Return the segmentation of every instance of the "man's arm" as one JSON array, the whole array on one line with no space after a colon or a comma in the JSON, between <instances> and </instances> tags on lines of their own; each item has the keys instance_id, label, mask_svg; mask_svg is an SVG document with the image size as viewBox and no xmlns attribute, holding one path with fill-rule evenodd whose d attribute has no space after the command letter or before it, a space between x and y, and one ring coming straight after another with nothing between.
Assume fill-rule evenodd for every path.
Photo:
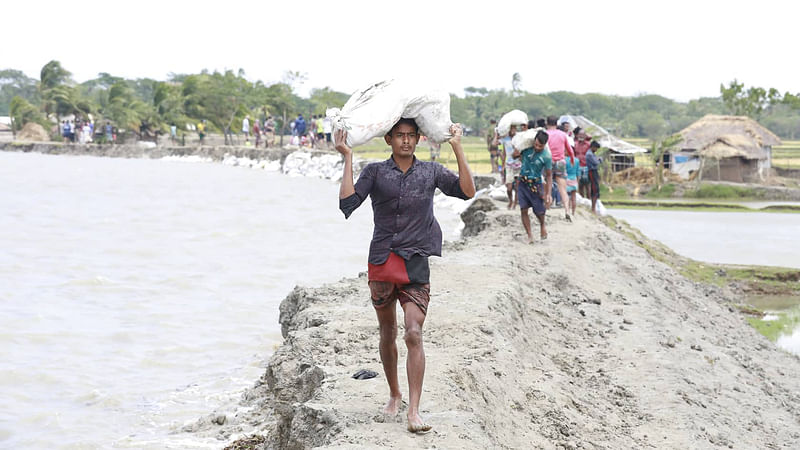
<instances>
[{"instance_id":1,"label":"man's arm","mask_svg":"<svg viewBox=\"0 0 800 450\"><path fill-rule=\"evenodd\" d=\"M352 155L352 149L347 146L346 141L347 133L343 130L336 130L335 135L336 150L344 156L344 164L343 175L340 187L339 198L342 200L355 194L355 190L353 180Z\"/></svg>"},{"instance_id":2,"label":"man's arm","mask_svg":"<svg viewBox=\"0 0 800 450\"><path fill-rule=\"evenodd\" d=\"M452 148L456 157L458 168L459 185L463 193L469 198L473 198L476 192L473 178L461 144L461 136L463 132L460 124L453 124L450 130L453 137L448 141Z\"/></svg>"}]
</instances>

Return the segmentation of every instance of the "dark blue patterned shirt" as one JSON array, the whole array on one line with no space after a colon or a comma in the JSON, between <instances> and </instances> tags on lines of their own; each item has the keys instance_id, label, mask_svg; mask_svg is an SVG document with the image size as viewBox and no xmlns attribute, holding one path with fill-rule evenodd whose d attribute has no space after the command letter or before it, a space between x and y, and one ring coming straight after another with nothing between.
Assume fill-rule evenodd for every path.
<instances>
[{"instance_id":1,"label":"dark blue patterned shirt","mask_svg":"<svg viewBox=\"0 0 800 450\"><path fill-rule=\"evenodd\" d=\"M374 230L369 253L369 264L383 264L392 251L407 260L414 254L425 256L441 256L442 242L442 234L441 229L433 214L433 196L437 187L445 194L463 199L468 199L460 187L458 175L438 163L419 161L415 156L412 165L405 174L397 166L392 158L381 162L368 164L362 171L355 185L355 193L348 197L340 200L340 208L346 219L369 196L371 197L374 220Z\"/></svg>"}]
</instances>

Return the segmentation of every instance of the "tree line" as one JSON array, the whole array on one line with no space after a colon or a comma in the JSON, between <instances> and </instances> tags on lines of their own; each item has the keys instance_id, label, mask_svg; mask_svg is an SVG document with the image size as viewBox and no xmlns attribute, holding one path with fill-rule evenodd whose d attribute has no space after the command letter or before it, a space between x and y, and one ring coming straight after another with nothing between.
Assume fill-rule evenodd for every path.
<instances>
[{"instance_id":1,"label":"tree line","mask_svg":"<svg viewBox=\"0 0 800 450\"><path fill-rule=\"evenodd\" d=\"M272 84L247 79L243 70L192 74L170 74L165 82L148 78L128 79L101 72L96 78L80 83L73 82L70 72L57 61L51 61L41 68L39 79L30 78L17 69L0 70L0 115L11 115L16 131L28 122L37 122L49 129L63 116L93 117L95 121L109 121L119 128L134 133L167 133L172 123L181 130L207 119L209 131L222 132L229 127L236 131L245 115L260 118L272 115L277 121L280 129L285 129L296 114L324 114L326 107L343 105L349 95L327 87L312 89L307 99L296 93L305 78L300 72L285 71L283 80ZM581 94L563 91L540 94L523 91L519 75L514 74L511 90L467 86L460 95L451 94L451 117L478 133L483 133L492 118L497 119L511 109L521 109L533 118L565 114L583 115L620 136L656 139L675 133L707 114L734 114L751 116L784 139L800 138L800 94L780 93L776 90L745 86L736 80L720 85L720 96L679 102L654 94L629 97L593 93Z\"/></svg>"}]
</instances>

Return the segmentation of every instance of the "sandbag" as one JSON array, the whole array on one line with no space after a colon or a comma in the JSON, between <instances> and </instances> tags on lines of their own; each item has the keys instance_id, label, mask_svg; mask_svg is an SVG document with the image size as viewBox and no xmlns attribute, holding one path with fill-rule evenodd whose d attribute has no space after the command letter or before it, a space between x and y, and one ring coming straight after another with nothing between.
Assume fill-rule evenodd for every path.
<instances>
[{"instance_id":1,"label":"sandbag","mask_svg":"<svg viewBox=\"0 0 800 450\"><path fill-rule=\"evenodd\" d=\"M561 127L560 126L567 121L570 125L570 130L573 130L577 127L577 123L573 117L569 115L563 115L558 118L557 122L557 126Z\"/></svg>"},{"instance_id":2,"label":"sandbag","mask_svg":"<svg viewBox=\"0 0 800 450\"><path fill-rule=\"evenodd\" d=\"M502 116L499 122L497 127L498 133L501 138L507 136L509 132L512 125L516 125L527 124L528 120L527 114L520 110L512 110Z\"/></svg>"},{"instance_id":3,"label":"sandbag","mask_svg":"<svg viewBox=\"0 0 800 450\"><path fill-rule=\"evenodd\" d=\"M342 129L347 131L347 145L353 147L363 144L376 137L384 136L402 118L414 119L423 135L433 142L440 143L446 141L452 137L449 132L452 122L450 118L450 96L446 92L434 91L421 92L413 87L391 80L376 83L363 90L358 91L351 96L342 108L327 108L326 115L331 121L333 129Z\"/></svg>"},{"instance_id":4,"label":"sandbag","mask_svg":"<svg viewBox=\"0 0 800 450\"><path fill-rule=\"evenodd\" d=\"M532 129L529 129L525 131L516 133L512 140L512 146L516 149L520 151L533 147L534 142L536 134L543 128L536 128Z\"/></svg>"}]
</instances>

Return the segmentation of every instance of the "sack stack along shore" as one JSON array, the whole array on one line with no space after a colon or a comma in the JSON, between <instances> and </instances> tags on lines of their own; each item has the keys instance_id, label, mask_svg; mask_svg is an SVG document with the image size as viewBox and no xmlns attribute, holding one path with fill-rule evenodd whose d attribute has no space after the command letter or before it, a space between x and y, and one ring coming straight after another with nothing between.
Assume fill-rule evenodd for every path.
<instances>
[{"instance_id":1,"label":"sack stack along shore","mask_svg":"<svg viewBox=\"0 0 800 450\"><path fill-rule=\"evenodd\" d=\"M381 413L389 392L379 363L377 323L364 274L317 288L297 287L282 301L280 321L285 342L273 354L264 374L237 405L229 405L188 426L183 431L217 437L226 448L451 448L455 449L524 448L612 449L625 448L800 448L800 358L778 349L753 329L733 305L742 300L729 290L689 281L667 265L653 258L627 225L609 226L582 210L571 224L551 212L548 239L528 246L523 240L518 211L508 211L501 203L480 197L463 214L465 239L445 246L443 258L432 258L431 297L424 333L427 364L421 414L435 427L426 436L407 433L404 412L394 419ZM407 396L402 324L398 340L401 386ZM380 373L375 379L357 380L350 376L363 368Z\"/></svg>"}]
</instances>

